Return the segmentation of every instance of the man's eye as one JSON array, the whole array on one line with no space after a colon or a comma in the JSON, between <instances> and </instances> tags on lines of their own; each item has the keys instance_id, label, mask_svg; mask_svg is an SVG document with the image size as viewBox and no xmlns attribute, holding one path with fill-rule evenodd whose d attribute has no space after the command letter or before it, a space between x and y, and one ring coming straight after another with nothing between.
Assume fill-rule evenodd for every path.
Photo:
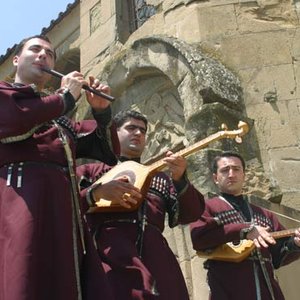
<instances>
[{"instance_id":1,"label":"man's eye","mask_svg":"<svg viewBox=\"0 0 300 300\"><path fill-rule=\"evenodd\" d=\"M235 171L240 171L242 169L239 167L233 167L232 169Z\"/></svg>"},{"instance_id":2,"label":"man's eye","mask_svg":"<svg viewBox=\"0 0 300 300\"><path fill-rule=\"evenodd\" d=\"M146 134L146 129L143 128L138 126L130 125L132 126L128 126L127 129L127 130L132 131L134 131L138 129L142 134Z\"/></svg>"},{"instance_id":3,"label":"man's eye","mask_svg":"<svg viewBox=\"0 0 300 300\"><path fill-rule=\"evenodd\" d=\"M52 58L54 57L54 53L51 51L47 51L47 55Z\"/></svg>"},{"instance_id":4,"label":"man's eye","mask_svg":"<svg viewBox=\"0 0 300 300\"><path fill-rule=\"evenodd\" d=\"M30 48L33 52L37 52L41 50L37 47L32 47Z\"/></svg>"}]
</instances>

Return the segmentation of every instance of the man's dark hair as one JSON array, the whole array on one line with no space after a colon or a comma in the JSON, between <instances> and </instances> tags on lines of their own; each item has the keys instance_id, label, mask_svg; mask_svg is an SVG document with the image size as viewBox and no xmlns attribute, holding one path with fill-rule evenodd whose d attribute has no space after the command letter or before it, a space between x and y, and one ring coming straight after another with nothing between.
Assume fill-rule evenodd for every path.
<instances>
[{"instance_id":1,"label":"man's dark hair","mask_svg":"<svg viewBox=\"0 0 300 300\"><path fill-rule=\"evenodd\" d=\"M245 161L243 157L239 154L235 152L227 151L216 156L213 161L212 166L212 171L215 175L217 172L218 166L218 162L221 158L226 157L234 157L238 158L241 162L242 163L243 171L245 171Z\"/></svg>"},{"instance_id":2,"label":"man's dark hair","mask_svg":"<svg viewBox=\"0 0 300 300\"><path fill-rule=\"evenodd\" d=\"M126 111L121 111L116 114L113 119L113 120L115 123L117 128L120 128L123 124L131 119L131 118L143 121L145 125L145 126L147 130L147 127L148 121L146 117L137 111L131 110L124 110Z\"/></svg>"},{"instance_id":3,"label":"man's dark hair","mask_svg":"<svg viewBox=\"0 0 300 300\"><path fill-rule=\"evenodd\" d=\"M49 38L47 36L43 35L33 35L35 36L31 36L23 39L17 46L14 52L15 55L19 55L22 51L24 47L25 43L32 39L37 38L45 41L51 44L51 42ZM56 60L56 54L54 50L54 55Z\"/></svg>"}]
</instances>

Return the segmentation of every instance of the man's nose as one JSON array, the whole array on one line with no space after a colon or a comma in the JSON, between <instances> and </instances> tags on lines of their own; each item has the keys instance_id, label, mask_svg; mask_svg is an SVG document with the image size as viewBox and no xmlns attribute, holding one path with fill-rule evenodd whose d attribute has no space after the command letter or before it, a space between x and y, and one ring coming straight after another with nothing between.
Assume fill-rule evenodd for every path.
<instances>
[{"instance_id":1,"label":"man's nose","mask_svg":"<svg viewBox=\"0 0 300 300\"><path fill-rule=\"evenodd\" d=\"M136 129L135 127L134 134L141 135L142 134L142 130L141 129L137 127Z\"/></svg>"},{"instance_id":2,"label":"man's nose","mask_svg":"<svg viewBox=\"0 0 300 300\"><path fill-rule=\"evenodd\" d=\"M231 168L230 167L228 174L230 175L228 176L233 176L234 174L234 170Z\"/></svg>"},{"instance_id":3,"label":"man's nose","mask_svg":"<svg viewBox=\"0 0 300 300\"><path fill-rule=\"evenodd\" d=\"M39 52L39 56L42 57L46 57L47 55L47 53L45 49L41 49Z\"/></svg>"}]
</instances>

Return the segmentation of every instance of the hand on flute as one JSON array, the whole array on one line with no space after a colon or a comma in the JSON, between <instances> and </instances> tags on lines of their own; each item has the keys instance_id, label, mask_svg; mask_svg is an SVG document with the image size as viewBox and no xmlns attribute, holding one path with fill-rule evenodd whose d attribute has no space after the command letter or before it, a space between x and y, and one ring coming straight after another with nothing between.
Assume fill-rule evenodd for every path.
<instances>
[{"instance_id":1,"label":"hand on flute","mask_svg":"<svg viewBox=\"0 0 300 300\"><path fill-rule=\"evenodd\" d=\"M101 111L108 107L109 106L111 102L105 98L95 94L95 93L86 92L86 96L87 100L93 109L97 112ZM110 87L106 85L100 83L98 79L96 79L92 76L89 77L90 83L90 87L107 95L110 95Z\"/></svg>"},{"instance_id":2,"label":"hand on flute","mask_svg":"<svg viewBox=\"0 0 300 300\"><path fill-rule=\"evenodd\" d=\"M82 84L82 89L84 89L92 93L112 102L113 101L116 99L112 96L102 92L99 90L94 89L87 84ZM41 70L56 77L60 78L67 77L62 74L54 70L50 69L46 67L42 67ZM83 77L78 71L77 74L80 74L80 75L83 80Z\"/></svg>"},{"instance_id":3,"label":"hand on flute","mask_svg":"<svg viewBox=\"0 0 300 300\"><path fill-rule=\"evenodd\" d=\"M99 112L108 107L110 103L107 99L107 97L103 97L103 94L108 95L110 94L110 89L107 85L101 84L98 79L96 79L92 76L89 77L89 83L84 79L82 74L76 71L75 71L63 76L61 82L61 86L69 89L76 102L80 98L81 92L82 87L89 87L90 89L86 91L86 98L88 102L95 111ZM91 91L97 91L101 93L95 93Z\"/></svg>"},{"instance_id":4,"label":"hand on flute","mask_svg":"<svg viewBox=\"0 0 300 300\"><path fill-rule=\"evenodd\" d=\"M61 88L65 88L69 89L70 92L77 102L81 95L81 90L83 85L88 85L88 82L84 79L82 74L76 71L74 71L66 75L63 75L61 81Z\"/></svg>"}]
</instances>

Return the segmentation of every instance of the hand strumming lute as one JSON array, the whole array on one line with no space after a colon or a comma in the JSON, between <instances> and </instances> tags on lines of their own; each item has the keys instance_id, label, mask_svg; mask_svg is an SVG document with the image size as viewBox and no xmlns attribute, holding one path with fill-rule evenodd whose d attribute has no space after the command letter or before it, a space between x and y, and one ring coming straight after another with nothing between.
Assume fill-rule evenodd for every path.
<instances>
[{"instance_id":1,"label":"hand strumming lute","mask_svg":"<svg viewBox=\"0 0 300 300\"><path fill-rule=\"evenodd\" d=\"M233 262L237 263L242 261L246 259L251 253L255 248L254 242L252 240L248 240L244 239L237 242L238 243L231 242L221 245L213 249L205 251L197 251L197 255L202 258L214 260L217 260L229 262ZM294 235L295 229L287 229L289 230L284 230L270 233L273 238L277 239Z\"/></svg>"}]
</instances>

